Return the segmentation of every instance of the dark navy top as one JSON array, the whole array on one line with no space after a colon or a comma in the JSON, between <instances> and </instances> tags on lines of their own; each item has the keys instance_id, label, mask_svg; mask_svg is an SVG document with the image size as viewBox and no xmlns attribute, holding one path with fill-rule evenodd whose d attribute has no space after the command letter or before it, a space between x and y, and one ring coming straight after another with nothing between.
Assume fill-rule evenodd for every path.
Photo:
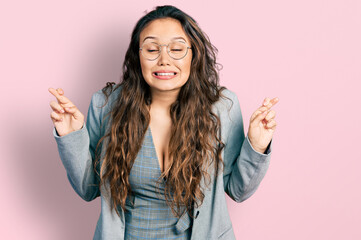
<instances>
[{"instance_id":1,"label":"dark navy top","mask_svg":"<svg viewBox=\"0 0 361 240\"><path fill-rule=\"evenodd\" d=\"M164 193L164 179L158 181L161 175L161 171L156 152L150 127L148 126L142 146L136 158L130 173L129 178L132 194L127 196L125 216L125 240L136 239L185 239L189 240L191 236L191 231L192 219L186 210L183 214L180 218L173 215L171 208L166 203ZM160 188L156 191L156 187ZM157 182L160 182L157 186Z\"/></svg>"}]
</instances>

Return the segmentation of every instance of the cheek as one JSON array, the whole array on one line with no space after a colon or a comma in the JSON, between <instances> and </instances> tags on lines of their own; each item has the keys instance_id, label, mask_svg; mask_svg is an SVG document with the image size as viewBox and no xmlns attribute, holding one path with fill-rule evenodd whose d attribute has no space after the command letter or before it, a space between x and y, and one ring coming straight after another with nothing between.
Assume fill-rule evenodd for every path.
<instances>
[{"instance_id":1,"label":"cheek","mask_svg":"<svg viewBox=\"0 0 361 240\"><path fill-rule=\"evenodd\" d=\"M188 74L190 73L191 65L191 59L188 59L184 61L183 66L183 72Z\"/></svg>"},{"instance_id":2,"label":"cheek","mask_svg":"<svg viewBox=\"0 0 361 240\"><path fill-rule=\"evenodd\" d=\"M141 72L142 70L143 76L144 76L149 74L150 72L151 67L148 62L144 61L145 60L140 60Z\"/></svg>"},{"instance_id":3,"label":"cheek","mask_svg":"<svg viewBox=\"0 0 361 240\"><path fill-rule=\"evenodd\" d=\"M188 70L189 72L191 68L192 56L192 54L188 54L187 58L185 59L185 63L184 63L186 67Z\"/></svg>"}]
</instances>

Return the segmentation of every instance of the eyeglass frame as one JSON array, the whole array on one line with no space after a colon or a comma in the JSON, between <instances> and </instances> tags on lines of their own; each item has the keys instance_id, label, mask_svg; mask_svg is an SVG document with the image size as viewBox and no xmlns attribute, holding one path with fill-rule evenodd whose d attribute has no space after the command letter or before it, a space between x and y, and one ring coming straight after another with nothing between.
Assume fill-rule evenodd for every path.
<instances>
[{"instance_id":1,"label":"eyeglass frame","mask_svg":"<svg viewBox=\"0 0 361 240\"><path fill-rule=\"evenodd\" d=\"M169 46L172 42L167 44L162 44L154 43L158 45L160 50L158 56L154 59L149 59L147 58L142 54L143 46L145 43L143 43L141 48L138 49L141 51L142 56L146 58L147 60L152 61L156 60L161 54L162 50L162 46L166 46L167 48L167 52L170 57L175 60L180 60L184 58L187 54L188 53L188 49L192 49L193 48L186 45L187 47L186 54L181 58L176 58L172 57L169 53L170 52L168 48Z\"/></svg>"}]
</instances>

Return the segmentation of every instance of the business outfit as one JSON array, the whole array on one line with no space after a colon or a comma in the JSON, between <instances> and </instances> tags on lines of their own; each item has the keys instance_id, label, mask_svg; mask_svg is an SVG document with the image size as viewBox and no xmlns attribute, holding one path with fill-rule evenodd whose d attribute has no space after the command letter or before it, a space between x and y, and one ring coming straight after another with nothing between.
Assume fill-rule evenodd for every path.
<instances>
[{"instance_id":1,"label":"business outfit","mask_svg":"<svg viewBox=\"0 0 361 240\"><path fill-rule=\"evenodd\" d=\"M239 203L249 198L257 189L269 168L273 138L268 146L265 153L260 153L254 150L248 138L244 133L243 120L237 95L230 90L226 89L222 93L232 100L220 98L217 102L212 105L212 111L221 119L221 138L225 145L222 155L224 163L223 171L215 177L215 168L207 169L212 181L207 189L203 178L201 184L205 197L202 205L197 208L194 203L193 208L193 220L188 214L184 214L178 219L173 219L174 228L171 228L174 234L190 234L190 240L206 240L221 239L234 240L235 236L226 203L225 193L232 199ZM58 148L60 157L67 173L68 180L77 194L86 201L90 201L99 196L101 197L101 213L97 223L93 240L105 240L126 239L126 233L132 234L130 224L136 219L128 215L119 207L120 218L114 211L109 211L112 204L110 196L103 186L100 190L97 186L100 178L94 173L93 166L95 148L99 140L109 128L110 124L109 117L103 118L111 109L115 100L121 92L121 86L110 95L108 103L102 108L105 102L105 97L101 90L94 93L91 100L86 121L81 129L60 137L54 127L53 132ZM147 146L154 147L154 143L145 138L135 161L139 163L147 150ZM141 206L145 204L139 196L135 195L135 206ZM105 154L107 138L101 145L101 160ZM140 170L132 169L134 176L129 177L136 182L135 173ZM154 148L149 154L157 161ZM147 131L146 136L151 136L150 127ZM152 239L143 236L138 239ZM146 218L154 218L151 213ZM161 198L157 202L154 206L161 203ZM128 209L130 205L128 200Z\"/></svg>"}]
</instances>

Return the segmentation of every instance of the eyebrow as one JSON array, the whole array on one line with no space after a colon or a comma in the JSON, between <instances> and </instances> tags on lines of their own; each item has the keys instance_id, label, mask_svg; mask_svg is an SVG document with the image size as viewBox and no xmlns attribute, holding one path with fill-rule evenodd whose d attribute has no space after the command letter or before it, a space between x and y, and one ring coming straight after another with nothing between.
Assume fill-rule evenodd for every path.
<instances>
[{"instance_id":1,"label":"eyebrow","mask_svg":"<svg viewBox=\"0 0 361 240\"><path fill-rule=\"evenodd\" d=\"M143 42L147 39L159 39L157 37L151 36L147 36L143 41ZM170 40L172 40L179 39L183 39L186 43L187 41L182 37L175 37Z\"/></svg>"}]
</instances>

